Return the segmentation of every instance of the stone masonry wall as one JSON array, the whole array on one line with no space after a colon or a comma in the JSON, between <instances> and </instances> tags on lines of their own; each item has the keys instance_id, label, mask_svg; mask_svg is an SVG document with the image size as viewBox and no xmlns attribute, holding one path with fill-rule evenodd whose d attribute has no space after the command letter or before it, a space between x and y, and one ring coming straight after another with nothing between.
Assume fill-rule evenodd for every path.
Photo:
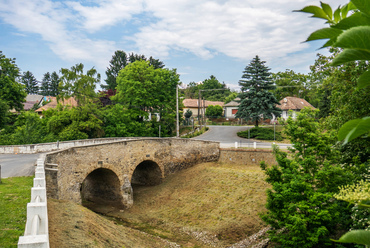
<instances>
[{"instance_id":1,"label":"stone masonry wall","mask_svg":"<svg viewBox=\"0 0 370 248\"><path fill-rule=\"evenodd\" d=\"M219 143L213 142L171 138L166 139L154 138L120 141L112 143L71 148L61 151L50 153L46 156L46 170L48 197L73 201L81 204L80 189L85 178L93 171L99 168L104 168L113 171L118 177L121 187L122 192L128 192L127 183L131 181L132 175L137 165L144 161L152 161L156 163L162 172L162 178L166 177L167 175L201 162L212 161L217 161L219 158ZM49 168L54 170L48 170L48 164L53 165Z\"/></svg>"},{"instance_id":2,"label":"stone masonry wall","mask_svg":"<svg viewBox=\"0 0 370 248\"><path fill-rule=\"evenodd\" d=\"M265 161L268 165L276 165L277 163L275 157L275 155L271 152L273 151L255 149L251 150L243 149L223 148L221 149L220 150L220 155L219 162L226 163L235 163L243 165L255 165L259 166L261 161Z\"/></svg>"}]
</instances>

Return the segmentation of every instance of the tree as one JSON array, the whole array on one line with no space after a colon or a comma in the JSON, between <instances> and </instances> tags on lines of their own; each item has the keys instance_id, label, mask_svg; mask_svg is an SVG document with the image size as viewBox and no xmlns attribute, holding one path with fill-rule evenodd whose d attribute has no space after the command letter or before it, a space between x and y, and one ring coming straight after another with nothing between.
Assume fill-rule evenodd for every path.
<instances>
[{"instance_id":1,"label":"tree","mask_svg":"<svg viewBox=\"0 0 370 248\"><path fill-rule=\"evenodd\" d=\"M288 96L293 96L303 98L311 103L310 99L306 99L306 87L308 79L308 75L303 74L299 73L296 73L292 70L287 69L285 72L272 73L272 81L276 84L276 88L273 93L274 93L277 100L280 100Z\"/></svg>"},{"instance_id":2,"label":"tree","mask_svg":"<svg viewBox=\"0 0 370 248\"><path fill-rule=\"evenodd\" d=\"M149 115L155 115L157 112L160 116L160 122L151 123L155 126L161 124L161 129L166 135L171 135L174 128L176 113L176 88L179 83L179 76L174 68L173 70L158 68L157 70L146 61L136 61L126 66L119 74L117 81L117 94L112 99L121 104L127 109L131 110L139 122L142 122L149 119Z\"/></svg>"},{"instance_id":3,"label":"tree","mask_svg":"<svg viewBox=\"0 0 370 248\"><path fill-rule=\"evenodd\" d=\"M87 71L85 76L83 70L85 66L81 63L73 66L69 69L62 68L61 71L62 75L60 84L59 85L59 94L57 99L62 99L72 97L74 97L77 102L79 106L86 104L96 97L95 88L96 88L96 84L100 82L100 74L93 68Z\"/></svg>"},{"instance_id":4,"label":"tree","mask_svg":"<svg viewBox=\"0 0 370 248\"><path fill-rule=\"evenodd\" d=\"M58 74L54 71L51 75L51 79L50 92L50 96L55 96L59 95L59 84L61 80Z\"/></svg>"},{"instance_id":5,"label":"tree","mask_svg":"<svg viewBox=\"0 0 370 248\"><path fill-rule=\"evenodd\" d=\"M45 73L44 75L41 83L40 94L44 96L50 96L51 94L50 95L51 83L51 76L49 72Z\"/></svg>"},{"instance_id":6,"label":"tree","mask_svg":"<svg viewBox=\"0 0 370 248\"><path fill-rule=\"evenodd\" d=\"M112 90L116 89L117 84L116 79L120 70L124 68L128 63L128 60L127 55L124 51L120 50L117 50L112 57L111 61L110 59L110 64L105 73L107 77L105 81L108 84L102 86L103 88Z\"/></svg>"},{"instance_id":7,"label":"tree","mask_svg":"<svg viewBox=\"0 0 370 248\"><path fill-rule=\"evenodd\" d=\"M221 106L217 105L211 105L207 107L205 115L209 118L218 118L222 116L223 110Z\"/></svg>"},{"instance_id":8,"label":"tree","mask_svg":"<svg viewBox=\"0 0 370 248\"><path fill-rule=\"evenodd\" d=\"M29 71L25 72L24 71L22 78L21 77L21 82L25 85L25 89L28 94L38 94L39 86L38 88L38 83L36 79L33 74Z\"/></svg>"},{"instance_id":9,"label":"tree","mask_svg":"<svg viewBox=\"0 0 370 248\"><path fill-rule=\"evenodd\" d=\"M271 74L268 67L265 66L265 61L261 61L257 55L244 70L243 73L242 80L238 81L241 88L241 93L237 96L241 99L238 111L235 116L237 118L241 118L247 120L251 120L255 122L256 128L261 119L272 119L273 115L278 118L281 114L281 110L275 106L279 103L271 91L275 89L272 81Z\"/></svg>"},{"instance_id":10,"label":"tree","mask_svg":"<svg viewBox=\"0 0 370 248\"><path fill-rule=\"evenodd\" d=\"M188 108L184 115L185 118L188 119L192 116L193 112L192 114L192 111L189 109Z\"/></svg>"},{"instance_id":11,"label":"tree","mask_svg":"<svg viewBox=\"0 0 370 248\"><path fill-rule=\"evenodd\" d=\"M117 50L112 57L111 61L110 59L110 64L105 73L107 77L105 81L108 85L102 85L102 88L107 89L115 90L117 86L117 84L116 79L120 71L121 70L125 68L129 63L132 63L138 60L142 60L147 61L147 59L144 55L140 55L132 53L128 55L123 51L121 50ZM153 65L155 69L159 68L163 68L164 66L163 62L160 61L151 57L150 56L149 61L150 65Z\"/></svg>"},{"instance_id":12,"label":"tree","mask_svg":"<svg viewBox=\"0 0 370 248\"><path fill-rule=\"evenodd\" d=\"M1 65L0 74L0 97L2 104L2 108L12 109L19 111L23 109L23 102L25 102L25 98L27 94L24 89L24 85L20 84L16 80L19 75L19 69L15 63L15 59L9 59L4 56L0 50L0 67ZM2 115L0 118L5 118ZM2 112L6 113L7 111Z\"/></svg>"},{"instance_id":13,"label":"tree","mask_svg":"<svg viewBox=\"0 0 370 248\"><path fill-rule=\"evenodd\" d=\"M317 120L315 111L305 108L298 115L295 121L289 117L285 131L294 146L290 149L291 155L274 148L278 164L268 168L264 163L261 165L267 176L266 181L271 184L272 188L267 190L267 206L268 212L262 216L263 220L272 227L270 234L271 241L279 243L283 247L323 247L332 245L329 237L337 238L336 233L341 230L348 228L350 223L349 211L347 205L333 199L334 194L339 192L338 186L345 185L353 179L352 173L336 163L340 152L332 149L335 137L331 132L324 132Z\"/></svg>"},{"instance_id":14,"label":"tree","mask_svg":"<svg viewBox=\"0 0 370 248\"><path fill-rule=\"evenodd\" d=\"M299 11L309 13L316 17L326 20L330 27L317 30L308 37L307 41L323 39L329 39L322 47L333 47L342 49L334 59L331 65L337 66L352 61L370 61L370 40L369 36L370 24L370 5L361 0L352 0L347 4L339 7L333 12L332 8L327 4L321 2L321 7L315 6L307 6ZM357 119L351 120L344 124L338 133L338 138L346 143L354 139L370 132L370 117L366 116L361 119ZM362 89L370 85L370 70L366 70L358 79L357 88ZM353 14L346 16L354 10Z\"/></svg>"}]
</instances>

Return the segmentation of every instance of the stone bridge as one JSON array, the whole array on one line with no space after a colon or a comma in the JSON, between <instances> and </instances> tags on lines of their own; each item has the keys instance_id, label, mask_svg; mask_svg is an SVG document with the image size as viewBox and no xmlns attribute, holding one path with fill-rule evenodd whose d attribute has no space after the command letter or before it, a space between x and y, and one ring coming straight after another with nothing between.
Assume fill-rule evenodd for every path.
<instances>
[{"instance_id":1,"label":"stone bridge","mask_svg":"<svg viewBox=\"0 0 370 248\"><path fill-rule=\"evenodd\" d=\"M201 162L212 161L217 161L219 157L219 143L214 142L172 138L147 138L141 139L122 141L104 144L75 147L47 154L45 161L45 172L48 197L65 200L70 200L81 204L98 201L123 207L130 207L133 203L133 193L132 185L156 185L161 183L162 179L171 174Z\"/></svg>"}]
</instances>

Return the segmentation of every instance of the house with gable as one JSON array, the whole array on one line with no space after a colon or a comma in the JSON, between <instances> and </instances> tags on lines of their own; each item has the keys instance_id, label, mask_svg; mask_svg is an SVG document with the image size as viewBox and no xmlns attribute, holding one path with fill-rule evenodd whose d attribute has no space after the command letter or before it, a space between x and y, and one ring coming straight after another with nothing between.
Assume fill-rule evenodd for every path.
<instances>
[{"instance_id":1,"label":"house with gable","mask_svg":"<svg viewBox=\"0 0 370 248\"><path fill-rule=\"evenodd\" d=\"M304 108L307 107L314 109L316 108L314 107L304 99L303 98L293 97L286 97L279 101L280 104L276 106L282 110L282 114L281 117L286 120L290 116L289 113L290 109L292 112L292 114L291 115L293 119L296 118L297 113Z\"/></svg>"}]
</instances>

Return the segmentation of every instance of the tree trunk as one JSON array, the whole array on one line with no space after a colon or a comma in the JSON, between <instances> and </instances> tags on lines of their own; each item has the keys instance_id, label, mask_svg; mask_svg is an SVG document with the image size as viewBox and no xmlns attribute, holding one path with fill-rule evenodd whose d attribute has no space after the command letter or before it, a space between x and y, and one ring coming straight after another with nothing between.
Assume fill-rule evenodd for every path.
<instances>
[{"instance_id":1,"label":"tree trunk","mask_svg":"<svg viewBox=\"0 0 370 248\"><path fill-rule=\"evenodd\" d=\"M255 127L258 127L258 120L256 120L255 123Z\"/></svg>"}]
</instances>

